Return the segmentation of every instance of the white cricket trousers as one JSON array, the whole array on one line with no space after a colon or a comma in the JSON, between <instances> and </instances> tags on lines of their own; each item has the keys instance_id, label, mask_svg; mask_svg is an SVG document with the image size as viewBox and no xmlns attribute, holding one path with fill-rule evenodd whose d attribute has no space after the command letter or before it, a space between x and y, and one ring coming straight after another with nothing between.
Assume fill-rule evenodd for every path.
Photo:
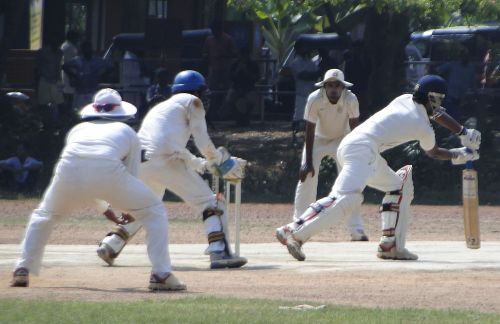
<instances>
[{"instance_id":1,"label":"white cricket trousers","mask_svg":"<svg viewBox=\"0 0 500 324\"><path fill-rule=\"evenodd\" d=\"M226 234L226 241L229 241L229 231L227 221L227 217L224 204L216 199L216 196L209 186L200 175L188 166L184 160L180 159L167 159L160 157L153 157L149 161L142 163L139 169L139 177L155 192L158 197L163 197L165 190L166 189L178 196L189 205L194 208L201 218L202 213L205 209L217 207L224 210L223 216L213 216L208 218L203 222L206 236L210 233L223 230ZM216 251L224 249L224 244L221 242L216 242L209 245L210 251Z\"/></svg>"},{"instance_id":2,"label":"white cricket trousers","mask_svg":"<svg viewBox=\"0 0 500 324\"><path fill-rule=\"evenodd\" d=\"M56 167L51 183L45 192L41 203L33 212L22 243L22 252L15 268L24 267L35 275L39 273L43 253L49 237L55 223L76 208L95 203L95 199L101 199L110 203L114 209L130 213L143 222L146 230L146 239L148 255L152 265L152 272L158 274L171 272L171 265L168 247L168 222L165 208L161 200L141 181L129 173L120 161L72 157L70 158L61 158Z\"/></svg>"},{"instance_id":3,"label":"white cricket trousers","mask_svg":"<svg viewBox=\"0 0 500 324\"><path fill-rule=\"evenodd\" d=\"M303 242L307 241L310 237L345 217L354 210L360 207L362 200L362 192L367 185L373 188L386 192L397 190L401 189L403 180L388 166L386 161L367 144L344 144L337 150L338 162L341 166L341 170L335 182L329 195L331 197L336 197L335 203L324 209L314 218L304 223L299 231L294 233L295 237Z\"/></svg>"},{"instance_id":4,"label":"white cricket trousers","mask_svg":"<svg viewBox=\"0 0 500 324\"><path fill-rule=\"evenodd\" d=\"M337 170L340 170L340 166L337 160L337 150L341 139L329 140L321 138L315 137L314 142L312 155L313 159L313 165L315 172L314 176L308 174L304 182L298 181L296 189L294 204L294 213L293 218L295 222L307 209L310 205L317 200L317 196L318 178L322 159L327 156L332 157L336 163ZM347 225L350 231L354 232L358 230L364 230L363 219L361 218L360 207L354 209L347 221ZM302 159L301 164L305 163L306 157L305 147L302 153Z\"/></svg>"}]
</instances>

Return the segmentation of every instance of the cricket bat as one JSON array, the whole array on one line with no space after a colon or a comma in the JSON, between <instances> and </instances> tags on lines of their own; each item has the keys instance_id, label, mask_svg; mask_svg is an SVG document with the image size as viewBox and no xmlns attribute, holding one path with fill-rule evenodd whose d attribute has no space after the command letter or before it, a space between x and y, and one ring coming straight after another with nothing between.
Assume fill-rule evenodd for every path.
<instances>
[{"instance_id":1,"label":"cricket bat","mask_svg":"<svg viewBox=\"0 0 500 324\"><path fill-rule=\"evenodd\" d=\"M463 187L463 203L464 225L465 239L467 248L474 249L480 248L480 230L478 210L478 186L477 171L473 169L472 161L468 161L465 168L462 173Z\"/></svg>"}]
</instances>

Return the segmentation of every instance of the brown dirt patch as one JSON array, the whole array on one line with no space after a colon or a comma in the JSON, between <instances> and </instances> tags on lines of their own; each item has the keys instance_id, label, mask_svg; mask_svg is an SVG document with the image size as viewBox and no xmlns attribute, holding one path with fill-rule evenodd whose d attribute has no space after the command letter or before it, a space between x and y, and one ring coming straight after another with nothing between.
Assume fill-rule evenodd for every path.
<instances>
[{"instance_id":1,"label":"brown dirt patch","mask_svg":"<svg viewBox=\"0 0 500 324\"><path fill-rule=\"evenodd\" d=\"M289 299L297 302L312 301L323 303L375 307L402 307L467 309L488 312L500 312L500 301L498 297L500 275L499 271L379 272L362 269L358 272L340 272L302 273L263 269L251 269L214 271L204 270L175 269L178 276L188 284L189 292L169 294L151 294L146 291L145 286L149 271L148 267L117 267L109 268L98 266L82 268L44 267L40 277L33 277L30 289L6 288L11 269L0 267L0 280L5 283L0 288L0 298L38 298L88 300L130 300L160 298L181 298L187 296L212 295L227 297ZM408 240L463 240L461 206L414 206L414 215ZM292 212L292 204L242 204L242 239L243 243L274 242L274 228L288 221ZM58 224L50 239L50 244L96 244L110 227L108 222L95 215L92 209L80 211ZM205 243L201 219L182 203L166 203L170 216L170 235L172 243ZM38 204L36 200L17 201L1 200L2 215L0 219L0 244L20 243L30 211ZM499 207L481 206L480 211L483 240L500 240ZM364 205L362 211L366 224L367 232L372 240L378 240L379 219L376 205ZM350 238L343 225L326 230L316 237L314 241L344 241ZM145 235L141 232L134 238L132 243L143 243Z\"/></svg>"}]
</instances>

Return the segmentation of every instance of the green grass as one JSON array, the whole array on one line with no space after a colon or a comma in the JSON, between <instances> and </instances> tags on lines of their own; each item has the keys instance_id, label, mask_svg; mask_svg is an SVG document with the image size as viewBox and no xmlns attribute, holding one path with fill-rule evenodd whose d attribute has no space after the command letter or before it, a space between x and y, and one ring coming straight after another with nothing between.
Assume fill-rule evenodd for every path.
<instances>
[{"instance_id":1,"label":"green grass","mask_svg":"<svg viewBox=\"0 0 500 324\"><path fill-rule=\"evenodd\" d=\"M145 300L133 302L90 302L68 301L33 301L6 299L0 299L0 323L184 323L366 323L488 323L500 323L500 314L488 314L466 311L444 310L398 309L394 310L330 306L317 310L301 311L280 309L280 306L295 306L301 302L259 300L255 299L225 299L210 297L174 299L161 299L161 294L154 295L154 300Z\"/></svg>"}]
</instances>

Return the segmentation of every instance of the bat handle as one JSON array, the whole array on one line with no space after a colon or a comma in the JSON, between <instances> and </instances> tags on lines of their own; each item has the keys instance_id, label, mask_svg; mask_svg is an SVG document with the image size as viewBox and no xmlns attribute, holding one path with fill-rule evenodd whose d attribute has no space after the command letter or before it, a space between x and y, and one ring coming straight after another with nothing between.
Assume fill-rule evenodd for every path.
<instances>
[{"instance_id":1,"label":"bat handle","mask_svg":"<svg viewBox=\"0 0 500 324\"><path fill-rule=\"evenodd\" d=\"M472 160L470 160L466 162L466 169L472 169L473 167ZM468 148L466 149L468 153L472 153L473 151L472 149Z\"/></svg>"}]
</instances>

